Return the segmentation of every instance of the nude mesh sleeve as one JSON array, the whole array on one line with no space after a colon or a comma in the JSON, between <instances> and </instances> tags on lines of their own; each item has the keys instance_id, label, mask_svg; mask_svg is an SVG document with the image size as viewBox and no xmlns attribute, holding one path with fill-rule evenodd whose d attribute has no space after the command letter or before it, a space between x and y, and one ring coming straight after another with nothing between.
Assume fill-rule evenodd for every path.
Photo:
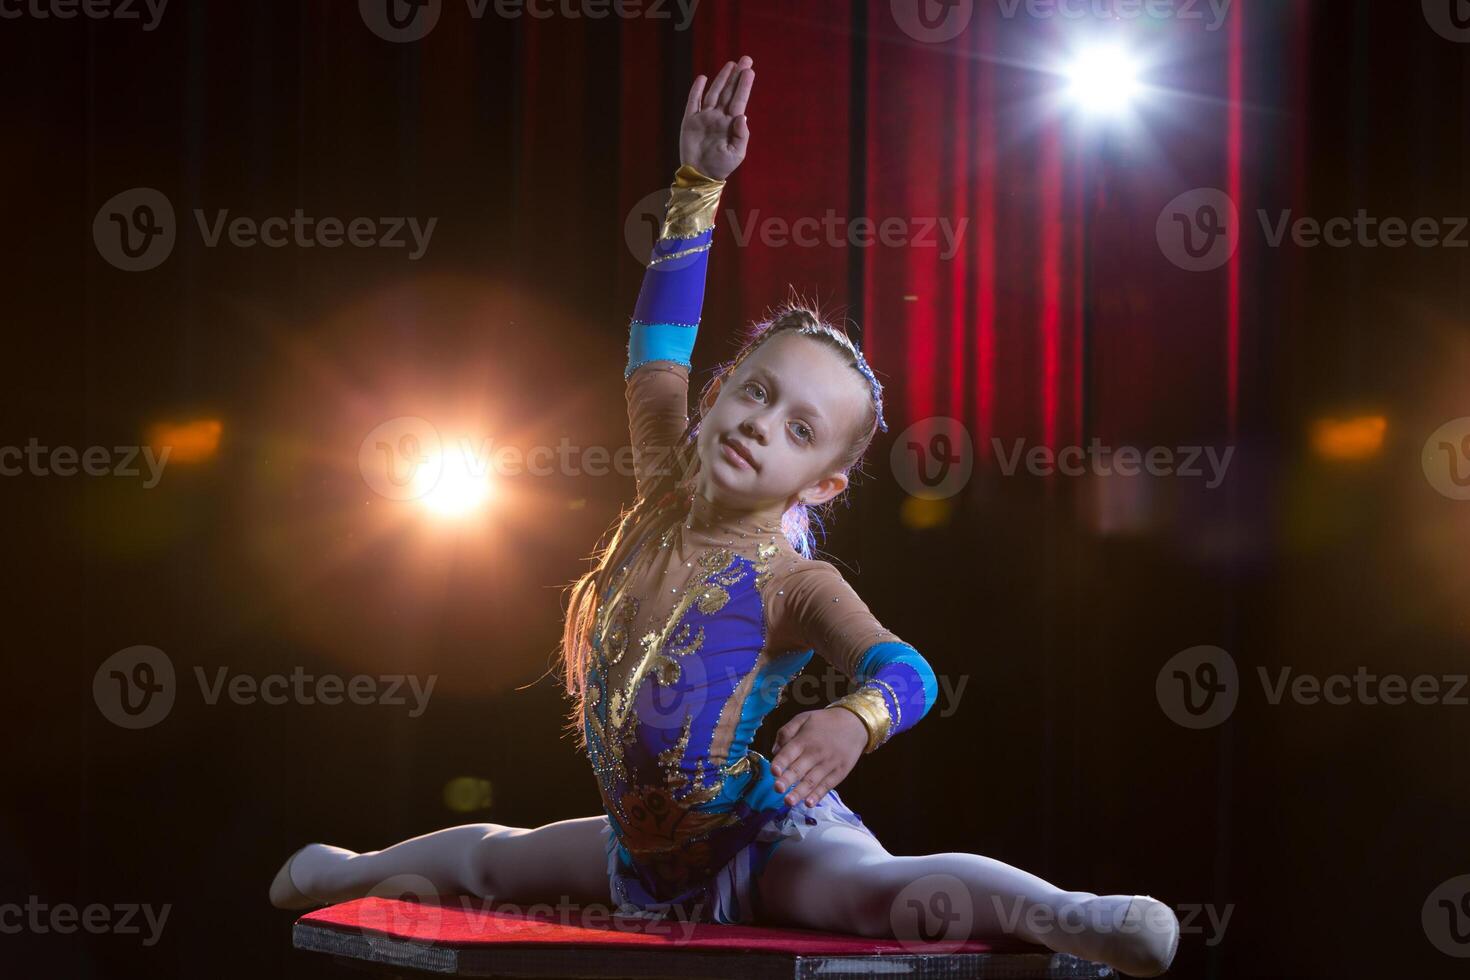
<instances>
[{"instance_id":1,"label":"nude mesh sleeve","mask_svg":"<svg viewBox=\"0 0 1470 980\"><path fill-rule=\"evenodd\" d=\"M688 423L689 368L669 361L656 361L641 365L626 381L626 396L637 493L641 497L652 480L673 465L671 451L678 443Z\"/></svg>"}]
</instances>

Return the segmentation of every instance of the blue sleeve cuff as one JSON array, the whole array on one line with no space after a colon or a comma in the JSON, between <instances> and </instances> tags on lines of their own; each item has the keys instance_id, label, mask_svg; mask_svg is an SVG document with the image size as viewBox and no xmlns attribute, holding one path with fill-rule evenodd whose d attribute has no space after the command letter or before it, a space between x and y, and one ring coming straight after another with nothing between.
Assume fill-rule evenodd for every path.
<instances>
[{"instance_id":1,"label":"blue sleeve cuff","mask_svg":"<svg viewBox=\"0 0 1470 980\"><path fill-rule=\"evenodd\" d=\"M873 645L864 654L857 665L855 677L863 686L871 686L881 692L892 721L888 737L910 728L925 716L937 701L937 679L927 660L911 645L894 640Z\"/></svg>"},{"instance_id":2,"label":"blue sleeve cuff","mask_svg":"<svg viewBox=\"0 0 1470 980\"><path fill-rule=\"evenodd\" d=\"M627 364L624 377L626 381L638 367L649 362L663 360L675 362L692 369L691 359L698 327L691 324L661 323L642 323L634 320L630 328Z\"/></svg>"},{"instance_id":3,"label":"blue sleeve cuff","mask_svg":"<svg viewBox=\"0 0 1470 980\"><path fill-rule=\"evenodd\" d=\"M670 237L657 242L643 279L630 330L625 380L641 365L656 360L671 360L690 368L702 310L709 254L715 229L711 228L689 238Z\"/></svg>"}]
</instances>

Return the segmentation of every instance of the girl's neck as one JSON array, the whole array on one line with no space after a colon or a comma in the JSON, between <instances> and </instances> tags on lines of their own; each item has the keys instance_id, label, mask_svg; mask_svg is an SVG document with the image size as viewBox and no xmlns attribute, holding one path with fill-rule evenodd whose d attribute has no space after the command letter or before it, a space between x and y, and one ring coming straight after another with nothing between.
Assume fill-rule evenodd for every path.
<instances>
[{"instance_id":1,"label":"girl's neck","mask_svg":"<svg viewBox=\"0 0 1470 980\"><path fill-rule=\"evenodd\" d=\"M712 499L699 489L694 489L691 493L688 515L684 523L690 530L718 532L725 530L739 529L751 534L780 533L785 508L780 503L754 508L735 507Z\"/></svg>"}]
</instances>

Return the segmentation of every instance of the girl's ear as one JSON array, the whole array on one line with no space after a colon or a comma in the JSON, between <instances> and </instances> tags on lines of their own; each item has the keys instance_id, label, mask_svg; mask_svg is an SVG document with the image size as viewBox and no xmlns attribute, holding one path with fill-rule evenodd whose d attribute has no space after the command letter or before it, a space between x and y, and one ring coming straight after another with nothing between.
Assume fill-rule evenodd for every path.
<instances>
[{"instance_id":1,"label":"girl's ear","mask_svg":"<svg viewBox=\"0 0 1470 980\"><path fill-rule=\"evenodd\" d=\"M809 486L798 495L798 500L812 506L818 506L834 498L845 490L849 482L848 477L840 473L835 473Z\"/></svg>"}]
</instances>

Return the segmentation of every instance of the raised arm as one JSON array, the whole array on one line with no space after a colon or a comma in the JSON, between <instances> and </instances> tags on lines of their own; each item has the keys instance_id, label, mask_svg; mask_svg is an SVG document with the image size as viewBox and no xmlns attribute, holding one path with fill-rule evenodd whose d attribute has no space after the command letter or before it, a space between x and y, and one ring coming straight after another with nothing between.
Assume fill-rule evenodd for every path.
<instances>
[{"instance_id":1,"label":"raised arm","mask_svg":"<svg viewBox=\"0 0 1470 980\"><path fill-rule=\"evenodd\" d=\"M689 92L680 136L681 166L675 175L668 207L646 271L630 325L625 376L630 430L639 495L687 426L689 371L703 304L708 260L719 202L726 180L743 159L750 139L745 113L754 77L749 56L737 63L727 62L706 92L706 76L697 76Z\"/></svg>"}]
</instances>

